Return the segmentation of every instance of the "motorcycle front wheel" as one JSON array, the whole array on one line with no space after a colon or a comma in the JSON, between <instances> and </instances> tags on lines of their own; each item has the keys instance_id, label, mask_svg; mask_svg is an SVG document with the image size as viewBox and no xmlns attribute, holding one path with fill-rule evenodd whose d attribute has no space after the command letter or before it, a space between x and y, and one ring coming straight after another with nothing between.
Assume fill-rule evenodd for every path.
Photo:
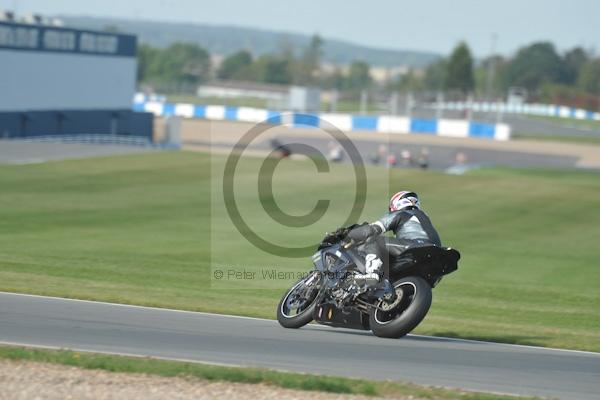
<instances>
[{"instance_id":1,"label":"motorcycle front wheel","mask_svg":"<svg viewBox=\"0 0 600 400\"><path fill-rule=\"evenodd\" d=\"M379 337L390 338L399 338L411 332L425 317L431 305L432 299L432 294L431 287L424 279L414 276L400 279L394 282L393 285L396 291L397 298L393 303L389 304L382 301L377 304L378 308L375 308L370 312L369 319L371 329L374 334Z\"/></svg>"},{"instance_id":2,"label":"motorcycle front wheel","mask_svg":"<svg viewBox=\"0 0 600 400\"><path fill-rule=\"evenodd\" d=\"M299 281L287 291L278 304L277 313L277 318L280 325L286 328L297 329L309 323L313 320L313 315L316 305L316 300L318 292L318 284L321 277L318 271L315 271Z\"/></svg>"}]
</instances>

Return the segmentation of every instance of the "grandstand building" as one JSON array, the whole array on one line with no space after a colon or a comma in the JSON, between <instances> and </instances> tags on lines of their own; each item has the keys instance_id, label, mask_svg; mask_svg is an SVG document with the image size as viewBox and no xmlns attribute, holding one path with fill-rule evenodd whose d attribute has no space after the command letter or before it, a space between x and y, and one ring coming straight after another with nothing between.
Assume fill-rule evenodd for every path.
<instances>
[{"instance_id":1,"label":"grandstand building","mask_svg":"<svg viewBox=\"0 0 600 400\"><path fill-rule=\"evenodd\" d=\"M151 134L152 126L151 117L144 113L132 113L131 104L135 92L137 67L136 52L137 40L135 36L60 27L59 24L24 23L5 18L0 23L0 137L25 137L41 135L88 134Z\"/></svg>"}]
</instances>

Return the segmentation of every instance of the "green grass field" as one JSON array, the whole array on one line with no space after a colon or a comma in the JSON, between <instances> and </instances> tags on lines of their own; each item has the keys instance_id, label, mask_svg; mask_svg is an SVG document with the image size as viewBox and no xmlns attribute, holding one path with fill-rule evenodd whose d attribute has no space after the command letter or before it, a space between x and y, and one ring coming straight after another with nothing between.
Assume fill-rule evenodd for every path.
<instances>
[{"instance_id":1,"label":"green grass field","mask_svg":"<svg viewBox=\"0 0 600 400\"><path fill-rule=\"evenodd\" d=\"M172 95L167 95L167 101L174 103L186 103L204 105L219 105L243 107L266 108L268 107L268 100L257 98L230 98L208 97L201 97L191 94L174 94Z\"/></svg>"},{"instance_id":2,"label":"green grass field","mask_svg":"<svg viewBox=\"0 0 600 400\"><path fill-rule=\"evenodd\" d=\"M209 97L199 97L195 95L185 94L173 94L167 96L167 101L174 103L187 103L203 105L221 105L237 107L269 108L269 101L264 99L256 98L231 98ZM336 106L336 112L360 113L360 101L356 100L339 100ZM380 107L373 103L368 103L366 109L367 113L375 113L379 111L386 111ZM324 112L329 111L330 104L327 102L322 102L319 110Z\"/></svg>"},{"instance_id":3,"label":"green grass field","mask_svg":"<svg viewBox=\"0 0 600 400\"><path fill-rule=\"evenodd\" d=\"M165 152L150 154L0 167L0 290L50 295L274 318L276 305L288 282L234 282L237 292L223 282L210 278L218 265L240 268L270 267L281 271L304 271L310 268L309 257L303 259L271 256L249 244L232 226L220 198L224 158L192 153ZM463 255L459 271L447 277L434 291L433 308L416 333L600 351L600 270L598 266L600 227L600 175L583 172L508 170L484 170L465 176L449 176L434 172L394 170L368 168L368 193L361 220L375 220L385 209L389 192L406 187L421 192L423 205L436 224L445 244L460 249ZM285 211L298 216L312 210L317 199L332 199L330 209L322 220L308 228L294 229L273 223L257 200L257 174L261 159L242 159L236 181L236 200L250 226L269 239L283 245L308 245L345 221L354 195L353 169L346 165L333 165L330 174L317 174L313 163L286 160L275 170L274 189L277 204Z\"/></svg>"}]
</instances>

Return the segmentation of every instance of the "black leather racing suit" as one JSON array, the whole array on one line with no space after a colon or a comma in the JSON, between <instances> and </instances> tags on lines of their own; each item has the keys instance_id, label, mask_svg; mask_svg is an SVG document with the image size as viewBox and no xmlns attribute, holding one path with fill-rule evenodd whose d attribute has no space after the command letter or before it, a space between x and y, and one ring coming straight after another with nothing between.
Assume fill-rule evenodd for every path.
<instances>
[{"instance_id":1,"label":"black leather racing suit","mask_svg":"<svg viewBox=\"0 0 600 400\"><path fill-rule=\"evenodd\" d=\"M394 264L394 259L410 246L433 244L441 247L441 240L430 219L423 211L415 207L412 207L398 211L390 212L377 221L371 224L366 224L352 230L348 235L349 238L357 242L362 242L373 236L378 236L375 240L369 242L363 246L364 253L376 254L383 262L385 269L389 268L390 264ZM394 238L382 236L382 234L391 230L395 236Z\"/></svg>"}]
</instances>

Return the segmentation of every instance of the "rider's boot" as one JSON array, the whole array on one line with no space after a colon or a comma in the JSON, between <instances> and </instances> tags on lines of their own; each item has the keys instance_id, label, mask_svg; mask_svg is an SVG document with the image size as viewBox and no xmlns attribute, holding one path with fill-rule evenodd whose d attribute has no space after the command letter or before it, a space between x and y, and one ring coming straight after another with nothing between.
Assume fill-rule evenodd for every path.
<instances>
[{"instance_id":1,"label":"rider's boot","mask_svg":"<svg viewBox=\"0 0 600 400\"><path fill-rule=\"evenodd\" d=\"M358 285L363 288L363 292L370 291L380 300L391 303L395 301L397 297L395 289L388 279L382 276L381 271L381 267L383 266L383 262L378 258L376 254L368 254L365 258L365 274L356 274L354 278Z\"/></svg>"}]
</instances>

